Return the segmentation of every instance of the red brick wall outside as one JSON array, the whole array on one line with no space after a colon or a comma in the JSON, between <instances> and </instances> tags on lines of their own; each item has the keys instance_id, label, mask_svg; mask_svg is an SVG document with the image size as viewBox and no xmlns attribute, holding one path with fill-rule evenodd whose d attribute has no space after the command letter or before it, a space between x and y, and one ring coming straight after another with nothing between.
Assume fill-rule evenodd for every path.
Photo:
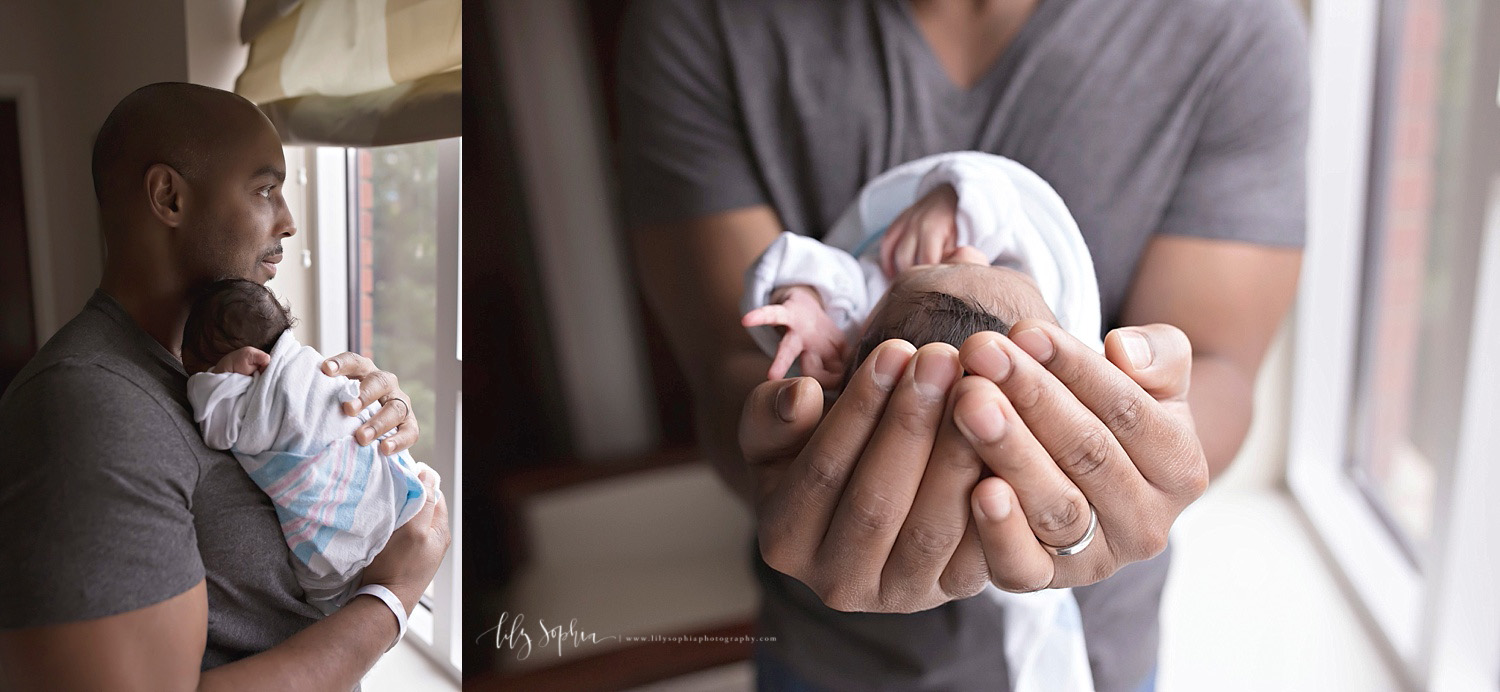
<instances>
[{"instance_id":1,"label":"red brick wall outside","mask_svg":"<svg viewBox=\"0 0 1500 692\"><path fill-rule=\"evenodd\" d=\"M1409 428L1420 334L1436 164L1439 90L1442 76L1444 0L1406 0L1402 22L1390 134L1392 138L1383 207L1385 238L1378 257L1378 285L1372 287L1377 301L1369 334L1373 340L1371 380L1370 457L1361 461L1376 479L1385 479L1391 470L1393 452L1405 442Z\"/></svg>"}]
</instances>

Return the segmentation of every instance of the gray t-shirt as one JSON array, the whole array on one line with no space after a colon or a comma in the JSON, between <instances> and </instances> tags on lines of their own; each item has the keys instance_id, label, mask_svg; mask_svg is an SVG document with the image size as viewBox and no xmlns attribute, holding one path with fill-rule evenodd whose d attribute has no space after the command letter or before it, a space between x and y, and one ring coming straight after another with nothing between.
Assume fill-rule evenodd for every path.
<instances>
[{"instance_id":1,"label":"gray t-shirt","mask_svg":"<svg viewBox=\"0 0 1500 692\"><path fill-rule=\"evenodd\" d=\"M231 455L204 446L186 397L186 375L179 361L139 327L114 299L97 290L82 312L54 335L0 396L0 435L7 447L0 460L0 526L10 527L0 545L0 630L97 618L157 604L205 580L208 605L207 642L202 664L204 670L268 650L323 616L304 601L289 562L289 552L270 498L254 484Z\"/></svg>"},{"instance_id":2,"label":"gray t-shirt","mask_svg":"<svg viewBox=\"0 0 1500 692\"><path fill-rule=\"evenodd\" d=\"M1305 26L1289 0L1043 0L996 64L968 91L952 84L901 0L639 0L626 18L618 76L623 196L631 228L761 204L772 206L786 230L820 238L867 180L900 163L943 151L978 150L1014 158L1051 183L1076 217L1096 265L1105 329L1115 326L1145 244L1158 233L1284 246L1300 246L1304 232L1305 143L1308 96ZM764 594L761 627L777 640L771 650L802 675L831 687L870 689L994 689L1006 680L997 606L984 597L958 601L914 615L844 614L824 607L807 587L766 567L756 558ZM1170 555L1127 567L1101 583L1077 590L1096 684L1101 692L1134 690L1155 665L1159 601Z\"/></svg>"}]
</instances>

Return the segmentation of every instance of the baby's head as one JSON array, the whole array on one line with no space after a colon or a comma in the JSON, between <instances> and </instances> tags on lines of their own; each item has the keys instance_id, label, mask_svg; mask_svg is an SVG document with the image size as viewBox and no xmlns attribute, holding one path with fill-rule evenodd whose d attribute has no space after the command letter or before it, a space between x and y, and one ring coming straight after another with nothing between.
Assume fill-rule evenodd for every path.
<instances>
[{"instance_id":1,"label":"baby's head","mask_svg":"<svg viewBox=\"0 0 1500 692\"><path fill-rule=\"evenodd\" d=\"M183 367L191 374L207 371L231 352L248 346L270 353L283 332L292 326L293 320L287 307L278 301L272 292L264 286L253 281L235 278L216 281L203 288L194 300L184 329L182 355Z\"/></svg>"},{"instance_id":2,"label":"baby's head","mask_svg":"<svg viewBox=\"0 0 1500 692\"><path fill-rule=\"evenodd\" d=\"M1041 318L1055 322L1055 318L1033 280L1025 274L1009 268L989 265L976 251L972 256L957 252L942 264L915 266L898 275L883 298L872 311L845 375L845 381L878 345L889 339L903 339L918 347L932 342L945 342L959 349L969 336L982 331L993 331L1006 334L1014 323L1027 318Z\"/></svg>"}]
</instances>

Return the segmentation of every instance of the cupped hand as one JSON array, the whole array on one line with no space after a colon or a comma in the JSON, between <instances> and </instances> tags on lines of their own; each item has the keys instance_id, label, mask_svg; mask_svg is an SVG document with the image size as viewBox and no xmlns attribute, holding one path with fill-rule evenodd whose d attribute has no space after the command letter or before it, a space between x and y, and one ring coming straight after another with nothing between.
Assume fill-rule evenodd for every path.
<instances>
[{"instance_id":1,"label":"cupped hand","mask_svg":"<svg viewBox=\"0 0 1500 692\"><path fill-rule=\"evenodd\" d=\"M969 374L954 389L954 420L994 475L981 481L972 493L972 508L993 582L1002 589L1018 592L1091 584L1106 578L1128 563L1151 558L1165 549L1169 528L1183 509L1205 491L1210 475L1187 401L1192 347L1183 332L1166 324L1116 329L1106 337L1103 357L1052 323L1026 319L1013 326L1009 338L989 331L971 336L961 350L962 365ZM1067 547L1084 536L1090 525L1090 503L1097 512L1097 530L1087 548L1061 558L1042 544Z\"/></svg>"},{"instance_id":2,"label":"cupped hand","mask_svg":"<svg viewBox=\"0 0 1500 692\"><path fill-rule=\"evenodd\" d=\"M749 471L756 484L755 506L760 551L767 565L808 585L827 606L844 611L915 612L979 593L990 579L967 499L983 472L981 461L951 421L948 392L961 373L957 350L940 342L917 349L897 339L878 346L855 373L826 416L822 393L810 378L764 382L753 391L742 414L739 437Z\"/></svg>"},{"instance_id":3,"label":"cupped hand","mask_svg":"<svg viewBox=\"0 0 1500 692\"><path fill-rule=\"evenodd\" d=\"M411 407L409 395L400 389L397 375L379 369L367 358L357 353L345 352L325 360L322 367L323 374L330 376L341 375L360 382L360 398L344 402L343 409L347 415L354 416L374 402L380 402L381 406L369 419L354 432L354 439L361 445L367 445L389 431L395 430L394 434L380 442L379 452L383 454L393 454L409 448L417 441L419 434L417 419Z\"/></svg>"},{"instance_id":4,"label":"cupped hand","mask_svg":"<svg viewBox=\"0 0 1500 692\"><path fill-rule=\"evenodd\" d=\"M957 193L953 185L943 184L930 191L904 211L891 223L881 241L880 248L881 267L887 277L893 278L906 269L917 265L938 263L953 252L957 243Z\"/></svg>"},{"instance_id":5,"label":"cupped hand","mask_svg":"<svg viewBox=\"0 0 1500 692\"><path fill-rule=\"evenodd\" d=\"M784 332L768 373L769 380L783 379L794 362L800 362L802 374L814 378L826 389L836 389L841 382L847 350L845 335L828 315L816 291L810 287L798 285L779 290L774 303L747 312L742 319L742 327L775 326L783 328Z\"/></svg>"}]
</instances>

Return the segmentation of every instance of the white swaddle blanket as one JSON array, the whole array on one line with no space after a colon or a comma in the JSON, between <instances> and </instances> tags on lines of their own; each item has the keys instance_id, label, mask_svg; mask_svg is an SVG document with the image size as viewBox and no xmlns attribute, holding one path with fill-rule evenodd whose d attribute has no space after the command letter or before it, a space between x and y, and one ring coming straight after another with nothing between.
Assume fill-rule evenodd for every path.
<instances>
[{"instance_id":1,"label":"white swaddle blanket","mask_svg":"<svg viewBox=\"0 0 1500 692\"><path fill-rule=\"evenodd\" d=\"M1074 219L1057 193L1030 169L1010 159L978 152L954 152L925 157L893 168L868 183L822 241L784 232L748 271L741 306L743 314L769 303L772 292L780 286L803 284L816 288L828 313L853 344L859 339L870 313L891 283L879 267L879 238L901 212L942 183L952 185L957 193L957 245L975 247L994 263L1030 274L1062 328L1102 353L1100 300L1092 259ZM1080 612L1070 589L1051 589L1025 594L1008 593L990 585L983 593L1002 607L1005 621L1005 651L1011 692L1092 692L1094 687L1086 653ZM749 328L754 339L766 354L774 356L781 335L771 326Z\"/></svg>"},{"instance_id":2,"label":"white swaddle blanket","mask_svg":"<svg viewBox=\"0 0 1500 692\"><path fill-rule=\"evenodd\" d=\"M343 413L341 403L359 397L359 383L342 376L329 377L320 371L324 357L311 347L301 345L287 329L271 350L269 365L252 377L234 373L198 373L188 379L188 395L206 442L212 448L230 450L258 487L270 495L294 559L291 564L311 604L328 614L337 609L358 587L358 575L385 546L392 533L423 508L425 489L417 476L421 466L404 451L394 455L379 455L376 444L360 447L351 434L379 407L376 403L353 418Z\"/></svg>"}]
</instances>

